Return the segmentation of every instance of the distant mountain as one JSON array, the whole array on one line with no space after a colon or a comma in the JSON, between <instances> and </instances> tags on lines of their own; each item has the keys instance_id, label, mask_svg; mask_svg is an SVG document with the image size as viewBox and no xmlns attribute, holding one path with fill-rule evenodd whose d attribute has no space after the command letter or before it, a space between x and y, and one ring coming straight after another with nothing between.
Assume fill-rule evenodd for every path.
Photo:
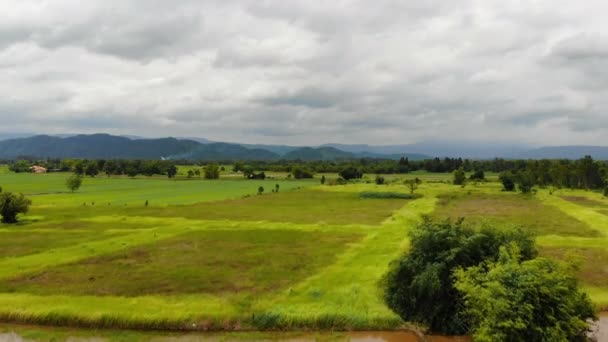
<instances>
[{"instance_id":1,"label":"distant mountain","mask_svg":"<svg viewBox=\"0 0 608 342\"><path fill-rule=\"evenodd\" d=\"M608 147L604 146L552 146L550 147L543 147L530 150L520 154L518 157L524 159L580 159L587 155L589 155L598 160L608 160Z\"/></svg>"},{"instance_id":2,"label":"distant mountain","mask_svg":"<svg viewBox=\"0 0 608 342\"><path fill-rule=\"evenodd\" d=\"M488 159L497 157L510 158L514 158L531 148L523 145L480 142L437 141L435 141L403 145L370 145L358 144L354 145L338 144L326 144L321 146L328 146L352 153L364 152L385 155L389 154L398 155L418 155L422 159L427 159L427 156L434 157L450 157L455 158L460 157L474 159Z\"/></svg>"},{"instance_id":3,"label":"distant mountain","mask_svg":"<svg viewBox=\"0 0 608 342\"><path fill-rule=\"evenodd\" d=\"M12 139L29 137L33 136L36 134L20 133L1 133L0 131L0 141L2 141Z\"/></svg>"},{"instance_id":4,"label":"distant mountain","mask_svg":"<svg viewBox=\"0 0 608 342\"><path fill-rule=\"evenodd\" d=\"M279 155L263 149L252 149L246 148L237 144L223 143L210 143L208 144L200 144L192 150L184 153L170 156L169 159L183 159L208 161L219 160L274 160L279 159Z\"/></svg>"},{"instance_id":5,"label":"distant mountain","mask_svg":"<svg viewBox=\"0 0 608 342\"><path fill-rule=\"evenodd\" d=\"M80 135L63 138L43 135L38 136L0 141L0 158L15 158L21 156L29 156L41 158L89 158L93 159L100 158L129 158L156 159L193 150L201 144L188 140L179 140L174 138L148 139L133 140L128 138L103 134L94 134L92 135Z\"/></svg>"},{"instance_id":6,"label":"distant mountain","mask_svg":"<svg viewBox=\"0 0 608 342\"><path fill-rule=\"evenodd\" d=\"M254 149L264 149L282 156L292 151L302 148L302 147L291 146L285 145L278 145L258 144L238 144L240 145L247 148Z\"/></svg>"},{"instance_id":7,"label":"distant mountain","mask_svg":"<svg viewBox=\"0 0 608 342\"><path fill-rule=\"evenodd\" d=\"M326 161L331 160L347 159L351 159L355 157L354 154L348 152L342 151L332 147L321 147L317 148L307 147L303 147L289 152L282 156L282 159L291 160L298 160L309 161L322 160Z\"/></svg>"}]
</instances>

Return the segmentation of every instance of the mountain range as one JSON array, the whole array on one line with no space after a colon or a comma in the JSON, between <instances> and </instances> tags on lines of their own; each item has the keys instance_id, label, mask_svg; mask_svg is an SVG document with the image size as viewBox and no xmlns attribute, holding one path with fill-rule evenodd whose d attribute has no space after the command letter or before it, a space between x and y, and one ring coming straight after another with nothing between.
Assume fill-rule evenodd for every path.
<instances>
[{"instance_id":1,"label":"mountain range","mask_svg":"<svg viewBox=\"0 0 608 342\"><path fill-rule=\"evenodd\" d=\"M53 158L128 159L182 159L211 161L216 160L322 160L327 161L360 158L372 158L395 159L406 157L412 160L421 160L437 157L458 157L474 159L489 159L498 157L509 159L577 159L589 154L596 159L608 160L608 147L598 146L554 146L535 148L523 145L509 144L493 144L473 142L436 141L402 145L392 145L340 144L330 143L318 146L300 146L248 144L216 142L201 138L162 138L154 139L131 136L118 136L106 134L76 135L67 134L55 136L46 135L6 134L0 133L0 159L13 159L21 157Z\"/></svg>"}]
</instances>

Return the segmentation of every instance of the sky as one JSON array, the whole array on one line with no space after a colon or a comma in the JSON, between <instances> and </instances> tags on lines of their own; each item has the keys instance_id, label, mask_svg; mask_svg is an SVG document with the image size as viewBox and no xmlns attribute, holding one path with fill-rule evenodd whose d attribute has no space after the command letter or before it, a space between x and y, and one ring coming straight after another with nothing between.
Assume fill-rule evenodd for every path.
<instances>
[{"instance_id":1,"label":"sky","mask_svg":"<svg viewBox=\"0 0 608 342\"><path fill-rule=\"evenodd\" d=\"M0 5L0 133L105 133L154 137L202 137L219 141L286 144L359 143L383 145L438 140L518 143L536 145L600 144L605 143L608 130L608 39L607 2L598 0L573 1L551 0L395 0L327 1L137 0L1 0Z\"/></svg>"}]
</instances>

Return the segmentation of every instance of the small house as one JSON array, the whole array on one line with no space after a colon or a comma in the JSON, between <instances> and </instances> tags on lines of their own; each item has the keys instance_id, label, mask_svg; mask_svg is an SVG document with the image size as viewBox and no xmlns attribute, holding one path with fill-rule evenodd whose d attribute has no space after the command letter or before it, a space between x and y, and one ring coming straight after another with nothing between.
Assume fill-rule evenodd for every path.
<instances>
[{"instance_id":1,"label":"small house","mask_svg":"<svg viewBox=\"0 0 608 342\"><path fill-rule=\"evenodd\" d=\"M41 166L35 165L30 168L31 169L33 173L41 174L42 173L47 173L47 169Z\"/></svg>"}]
</instances>

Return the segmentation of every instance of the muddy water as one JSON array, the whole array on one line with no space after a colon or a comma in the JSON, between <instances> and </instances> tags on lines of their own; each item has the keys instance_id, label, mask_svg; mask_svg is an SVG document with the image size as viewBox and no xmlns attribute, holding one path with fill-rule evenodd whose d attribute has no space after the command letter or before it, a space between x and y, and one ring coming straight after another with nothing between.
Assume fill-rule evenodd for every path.
<instances>
[{"instance_id":1,"label":"muddy water","mask_svg":"<svg viewBox=\"0 0 608 342\"><path fill-rule=\"evenodd\" d=\"M334 334L326 333L296 335L290 334L270 333L259 336L249 336L238 333L228 334L191 334L164 336L160 333L158 336L146 334L144 338L156 342L227 342L231 341L240 342L248 341L273 342L279 341L286 342L340 341L361 342L417 342L421 341L434 342L469 342L470 338L462 337L428 336L421 337L411 332L399 332L380 331L376 332L361 332L339 333ZM28 336L28 328L21 327L12 332L0 333L0 342L46 341L52 339L52 333L39 339L24 338L22 335ZM600 319L595 326L594 337L600 342L608 342L608 311L600 314ZM72 342L92 342L113 340L104 336L95 336L94 332L89 336L81 332L72 337L62 334L58 340L64 340Z\"/></svg>"}]
</instances>

